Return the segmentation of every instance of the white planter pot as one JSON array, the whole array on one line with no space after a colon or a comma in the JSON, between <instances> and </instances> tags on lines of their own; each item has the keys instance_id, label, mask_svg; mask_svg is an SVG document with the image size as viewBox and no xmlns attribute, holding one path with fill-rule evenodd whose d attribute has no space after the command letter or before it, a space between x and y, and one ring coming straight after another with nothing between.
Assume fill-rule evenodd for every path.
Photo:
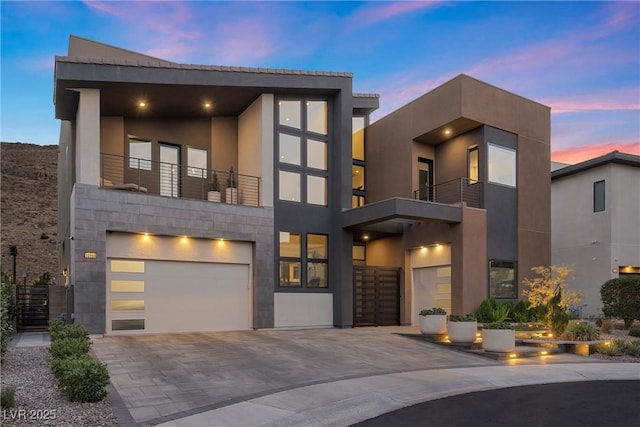
<instances>
[{"instance_id":1,"label":"white planter pot","mask_svg":"<svg viewBox=\"0 0 640 427\"><path fill-rule=\"evenodd\" d=\"M207 199L208 201L219 202L221 201L221 193L218 191L208 191L207 194Z\"/></svg>"},{"instance_id":2,"label":"white planter pot","mask_svg":"<svg viewBox=\"0 0 640 427\"><path fill-rule=\"evenodd\" d=\"M477 326L477 321L467 322L453 322L449 321L447 324L447 334L449 339L452 343L463 344L470 344L476 341Z\"/></svg>"},{"instance_id":3,"label":"white planter pot","mask_svg":"<svg viewBox=\"0 0 640 427\"><path fill-rule=\"evenodd\" d=\"M226 195L225 202L229 204L238 204L238 189L236 188L227 188L226 191Z\"/></svg>"},{"instance_id":4,"label":"white planter pot","mask_svg":"<svg viewBox=\"0 0 640 427\"><path fill-rule=\"evenodd\" d=\"M483 339L482 346L485 351L498 352L509 352L515 350L515 331L506 329L483 329L482 333Z\"/></svg>"},{"instance_id":5,"label":"white planter pot","mask_svg":"<svg viewBox=\"0 0 640 427\"><path fill-rule=\"evenodd\" d=\"M447 330L446 315L427 315L425 316L420 316L420 330L422 334L432 335L439 334L445 334Z\"/></svg>"}]
</instances>

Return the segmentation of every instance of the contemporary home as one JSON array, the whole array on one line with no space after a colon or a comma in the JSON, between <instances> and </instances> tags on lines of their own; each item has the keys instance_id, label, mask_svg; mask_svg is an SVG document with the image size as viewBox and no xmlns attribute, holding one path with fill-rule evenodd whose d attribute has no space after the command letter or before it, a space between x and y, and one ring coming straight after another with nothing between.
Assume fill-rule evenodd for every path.
<instances>
[{"instance_id":1,"label":"contemporary home","mask_svg":"<svg viewBox=\"0 0 640 427\"><path fill-rule=\"evenodd\" d=\"M346 73L179 64L71 36L67 56L55 57L55 115L61 122L59 172L60 277L67 287L68 316L83 323L93 333L113 334L413 324L419 309L438 305L454 313L471 312L487 297L518 299L521 281L533 266L550 264L550 108L461 74L373 124L368 116L379 107L378 95L352 93L353 75Z\"/></svg>"},{"instance_id":2,"label":"contemporary home","mask_svg":"<svg viewBox=\"0 0 640 427\"><path fill-rule=\"evenodd\" d=\"M552 260L554 264L571 266L574 270L573 279L567 283L571 289L584 291L584 298L574 309L574 314L582 317L601 316L600 288L608 280L626 274L640 274L640 156L615 151L608 154L573 165L558 169L552 172L551 198L552 202Z\"/></svg>"}]
</instances>

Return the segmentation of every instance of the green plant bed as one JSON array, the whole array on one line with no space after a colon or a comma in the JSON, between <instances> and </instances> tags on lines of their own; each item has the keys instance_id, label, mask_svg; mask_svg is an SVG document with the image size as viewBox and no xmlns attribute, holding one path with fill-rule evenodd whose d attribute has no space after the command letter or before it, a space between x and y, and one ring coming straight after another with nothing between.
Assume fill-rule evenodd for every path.
<instances>
[{"instance_id":1,"label":"green plant bed","mask_svg":"<svg viewBox=\"0 0 640 427\"><path fill-rule=\"evenodd\" d=\"M64 338L53 341L50 345L49 351L53 359L77 358L88 353L91 344L88 338Z\"/></svg>"},{"instance_id":2,"label":"green plant bed","mask_svg":"<svg viewBox=\"0 0 640 427\"><path fill-rule=\"evenodd\" d=\"M102 400L107 394L106 387L109 382L109 375L105 364L101 363L87 355L77 358L69 358L61 360L54 369L58 372L57 377L59 386L67 395L70 401L87 402L96 402Z\"/></svg>"}]
</instances>

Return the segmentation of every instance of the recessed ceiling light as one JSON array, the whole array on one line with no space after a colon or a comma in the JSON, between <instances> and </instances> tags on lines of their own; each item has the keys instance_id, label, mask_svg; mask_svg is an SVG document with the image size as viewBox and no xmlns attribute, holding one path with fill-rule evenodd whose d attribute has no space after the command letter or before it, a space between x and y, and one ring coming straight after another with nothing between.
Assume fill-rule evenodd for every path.
<instances>
[{"instance_id":1,"label":"recessed ceiling light","mask_svg":"<svg viewBox=\"0 0 640 427\"><path fill-rule=\"evenodd\" d=\"M212 104L209 102L205 102L204 105L205 108L211 108Z\"/></svg>"},{"instance_id":2,"label":"recessed ceiling light","mask_svg":"<svg viewBox=\"0 0 640 427\"><path fill-rule=\"evenodd\" d=\"M445 136L446 135L450 135L451 134L451 130L447 129L444 131Z\"/></svg>"},{"instance_id":3,"label":"recessed ceiling light","mask_svg":"<svg viewBox=\"0 0 640 427\"><path fill-rule=\"evenodd\" d=\"M146 102L144 101L140 101L138 104L138 106L142 108L146 107Z\"/></svg>"}]
</instances>

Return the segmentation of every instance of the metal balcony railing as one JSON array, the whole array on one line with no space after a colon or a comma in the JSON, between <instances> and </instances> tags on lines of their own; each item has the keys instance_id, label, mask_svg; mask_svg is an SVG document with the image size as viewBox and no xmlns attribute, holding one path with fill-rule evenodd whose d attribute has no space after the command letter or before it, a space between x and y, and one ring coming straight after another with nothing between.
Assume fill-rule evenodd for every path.
<instances>
[{"instance_id":1,"label":"metal balcony railing","mask_svg":"<svg viewBox=\"0 0 640 427\"><path fill-rule=\"evenodd\" d=\"M221 202L251 206L262 206L260 194L260 177L242 175L232 171L218 171L116 155L101 153L101 181L99 185L103 188L139 192L158 195ZM212 184L215 176L217 178L219 191L213 192Z\"/></svg>"},{"instance_id":2,"label":"metal balcony railing","mask_svg":"<svg viewBox=\"0 0 640 427\"><path fill-rule=\"evenodd\" d=\"M420 200L428 201L446 204L453 204L462 202L466 202L469 207L483 208L483 183L479 181L471 180L465 177L461 177L456 179L420 189L414 191L414 198Z\"/></svg>"}]
</instances>

